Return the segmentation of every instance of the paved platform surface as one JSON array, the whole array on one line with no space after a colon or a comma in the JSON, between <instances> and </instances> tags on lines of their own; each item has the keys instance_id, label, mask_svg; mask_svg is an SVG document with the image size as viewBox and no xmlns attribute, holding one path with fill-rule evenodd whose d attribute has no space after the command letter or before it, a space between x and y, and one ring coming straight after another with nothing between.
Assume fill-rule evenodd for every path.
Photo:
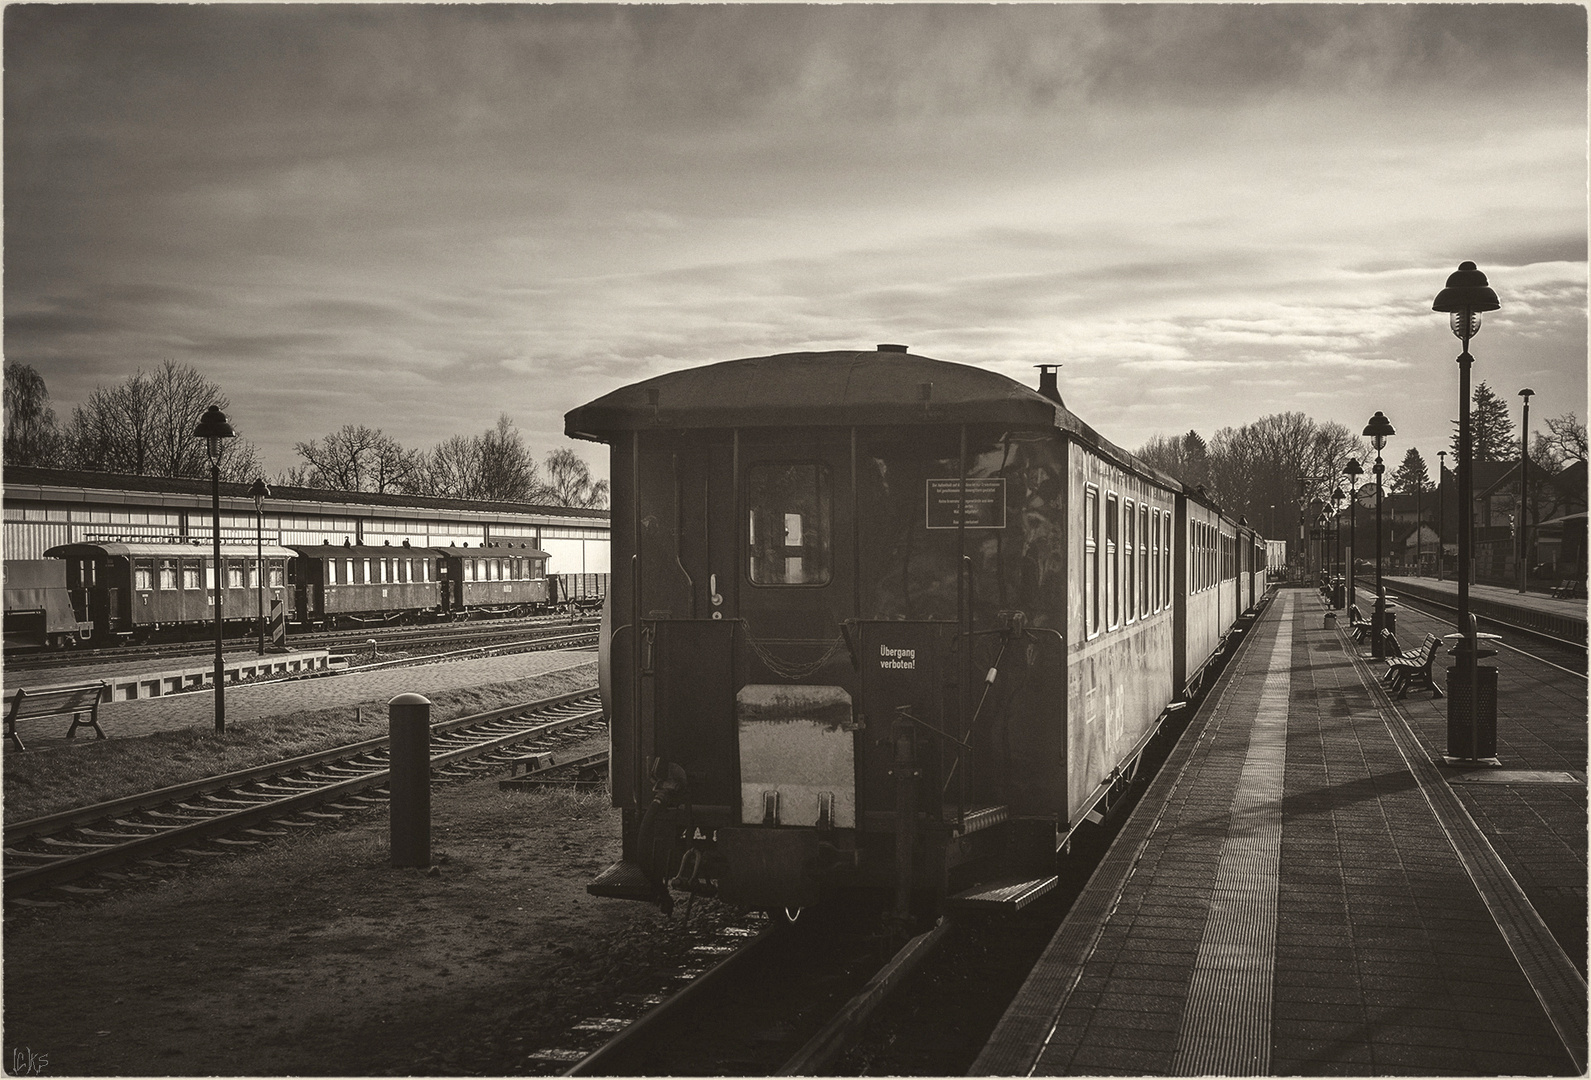
<instances>
[{"instance_id":1,"label":"paved platform surface","mask_svg":"<svg viewBox=\"0 0 1591 1080\"><path fill-rule=\"evenodd\" d=\"M225 692L227 726L274 716L344 705L384 708L392 697L409 692L431 695L445 691L532 678L552 672L590 666L595 680L595 648L572 650L553 650L425 664L288 681L270 681L229 685ZM103 704L99 711L101 725L110 739L136 737L158 731L213 726L213 693L208 689L144 700ZM69 722L61 717L19 722L19 732L29 747L66 743L64 732ZM85 741L81 730L75 742Z\"/></svg>"},{"instance_id":2,"label":"paved platform surface","mask_svg":"<svg viewBox=\"0 0 1591 1080\"><path fill-rule=\"evenodd\" d=\"M1282 589L1251 631L1247 642L1180 741L973 1066L974 1075L1552 1075L1585 1071L1586 700L1584 676L1499 657L1499 752L1505 771L1442 767L1446 702L1423 691L1393 703L1377 682L1380 670L1333 624L1313 589Z\"/></svg>"}]
</instances>

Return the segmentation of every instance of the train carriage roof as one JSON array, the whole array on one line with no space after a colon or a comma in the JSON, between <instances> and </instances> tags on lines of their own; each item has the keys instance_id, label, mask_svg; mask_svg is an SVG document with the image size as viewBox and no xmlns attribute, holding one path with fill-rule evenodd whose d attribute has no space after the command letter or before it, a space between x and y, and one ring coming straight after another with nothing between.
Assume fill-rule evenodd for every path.
<instances>
[{"instance_id":1,"label":"train carriage roof","mask_svg":"<svg viewBox=\"0 0 1591 1080\"><path fill-rule=\"evenodd\" d=\"M101 553L106 557L181 558L211 557L214 553L212 543L207 540L196 542L121 541L83 542L56 546L46 551L45 556L56 557L82 556L89 553ZM222 541L221 552L223 558L254 558L258 547L254 542ZM290 558L297 554L291 549L273 543L260 545L258 551L266 557Z\"/></svg>"},{"instance_id":2,"label":"train carriage roof","mask_svg":"<svg viewBox=\"0 0 1591 1080\"><path fill-rule=\"evenodd\" d=\"M506 542L498 544L464 547L443 547L434 549L447 557L467 557L471 558L486 557L503 557L549 559L551 555L547 552L529 545L517 546Z\"/></svg>"},{"instance_id":3,"label":"train carriage roof","mask_svg":"<svg viewBox=\"0 0 1591 1080\"><path fill-rule=\"evenodd\" d=\"M617 432L638 430L757 427L940 425L950 423L988 423L1028 429L1059 428L1100 452L1177 490L1182 485L1101 436L1063 405L998 372L884 348L874 351L798 352L728 361L672 372L621 388L565 414L567 436L606 443Z\"/></svg>"},{"instance_id":4,"label":"train carriage roof","mask_svg":"<svg viewBox=\"0 0 1591 1080\"><path fill-rule=\"evenodd\" d=\"M317 559L326 558L416 556L431 558L437 554L438 549L429 546L395 545L386 544L380 545L365 544L361 545L321 543L317 544L290 544L291 553L298 557Z\"/></svg>"}]
</instances>

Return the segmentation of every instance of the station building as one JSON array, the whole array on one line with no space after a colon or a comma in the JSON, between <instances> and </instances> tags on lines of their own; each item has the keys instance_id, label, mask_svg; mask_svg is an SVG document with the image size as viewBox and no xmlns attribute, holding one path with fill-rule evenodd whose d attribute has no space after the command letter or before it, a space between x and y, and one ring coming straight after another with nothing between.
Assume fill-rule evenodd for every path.
<instances>
[{"instance_id":1,"label":"station building","mask_svg":"<svg viewBox=\"0 0 1591 1080\"><path fill-rule=\"evenodd\" d=\"M609 571L609 513L605 510L273 486L260 517L247 484L221 484L221 538L228 541L253 542L258 534L264 542L297 545L487 546L493 544L528 544L550 553L548 573L605 573ZM15 466L3 469L4 559L37 559L55 545L112 540L209 541L212 535L212 490L208 480L178 479Z\"/></svg>"}]
</instances>

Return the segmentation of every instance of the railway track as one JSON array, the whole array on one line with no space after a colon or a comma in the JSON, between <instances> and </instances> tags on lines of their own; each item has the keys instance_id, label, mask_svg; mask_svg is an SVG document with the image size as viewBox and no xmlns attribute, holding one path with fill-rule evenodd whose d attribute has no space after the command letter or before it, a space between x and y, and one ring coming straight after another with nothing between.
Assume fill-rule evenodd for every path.
<instances>
[{"instance_id":1,"label":"railway track","mask_svg":"<svg viewBox=\"0 0 1591 1080\"><path fill-rule=\"evenodd\" d=\"M59 902L34 899L49 889L68 896L101 895L124 883L147 880L173 868L260 844L385 801L388 778L388 739L376 739L4 826L4 890L7 905L34 906ZM506 766L529 751L568 745L599 733L605 726L599 700L591 688L431 725L432 782L469 778Z\"/></svg>"},{"instance_id":2,"label":"railway track","mask_svg":"<svg viewBox=\"0 0 1591 1080\"><path fill-rule=\"evenodd\" d=\"M850 911L836 908L809 912L796 922L774 921L737 946L725 944L698 947L717 962L633 1022L620 1017L594 1017L577 1026L587 1033L617 1032L606 1043L573 1063L566 1075L795 1075L819 1073L842 1052L873 1011L897 990L945 938L952 924L943 921L894 949L883 934L861 928L874 920L855 921ZM576 1056L565 1050L544 1055L548 1061Z\"/></svg>"},{"instance_id":3,"label":"railway track","mask_svg":"<svg viewBox=\"0 0 1591 1080\"><path fill-rule=\"evenodd\" d=\"M423 647L438 643L493 639L527 630L554 633L580 628L594 635L597 624L594 619L580 619L572 624L566 615L531 618L399 627L387 627L293 635L292 647L306 649L324 648L343 652L363 650L373 638L381 649ZM38 671L70 668L107 661L160 660L213 655L214 639L207 641L122 646L111 648L76 649L64 652L6 650L6 665L14 671ZM243 647L255 641L253 634L226 638L230 646Z\"/></svg>"},{"instance_id":4,"label":"railway track","mask_svg":"<svg viewBox=\"0 0 1591 1080\"><path fill-rule=\"evenodd\" d=\"M1483 631L1506 631L1513 639L1493 643L1514 652L1571 673L1585 676L1587 672L1587 649L1584 645L1530 628L1520 626L1489 616L1477 616L1477 622ZM1431 616L1451 621L1457 608L1426 597L1407 594L1388 586L1387 593L1402 605ZM1521 647L1528 643L1530 648Z\"/></svg>"}]
</instances>

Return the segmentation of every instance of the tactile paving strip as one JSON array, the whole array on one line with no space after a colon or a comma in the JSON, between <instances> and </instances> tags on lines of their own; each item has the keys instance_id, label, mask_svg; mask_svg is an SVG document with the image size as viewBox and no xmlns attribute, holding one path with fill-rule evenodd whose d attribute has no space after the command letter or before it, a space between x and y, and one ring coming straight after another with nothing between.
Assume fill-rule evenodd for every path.
<instances>
[{"instance_id":1,"label":"tactile paving strip","mask_svg":"<svg viewBox=\"0 0 1591 1080\"><path fill-rule=\"evenodd\" d=\"M1191 981L1185 1016L1173 1061L1174 1075L1265 1075L1269 1072L1281 836L1295 593L1287 593L1239 783L1233 796L1231 826L1220 856L1210 910Z\"/></svg>"}]
</instances>

